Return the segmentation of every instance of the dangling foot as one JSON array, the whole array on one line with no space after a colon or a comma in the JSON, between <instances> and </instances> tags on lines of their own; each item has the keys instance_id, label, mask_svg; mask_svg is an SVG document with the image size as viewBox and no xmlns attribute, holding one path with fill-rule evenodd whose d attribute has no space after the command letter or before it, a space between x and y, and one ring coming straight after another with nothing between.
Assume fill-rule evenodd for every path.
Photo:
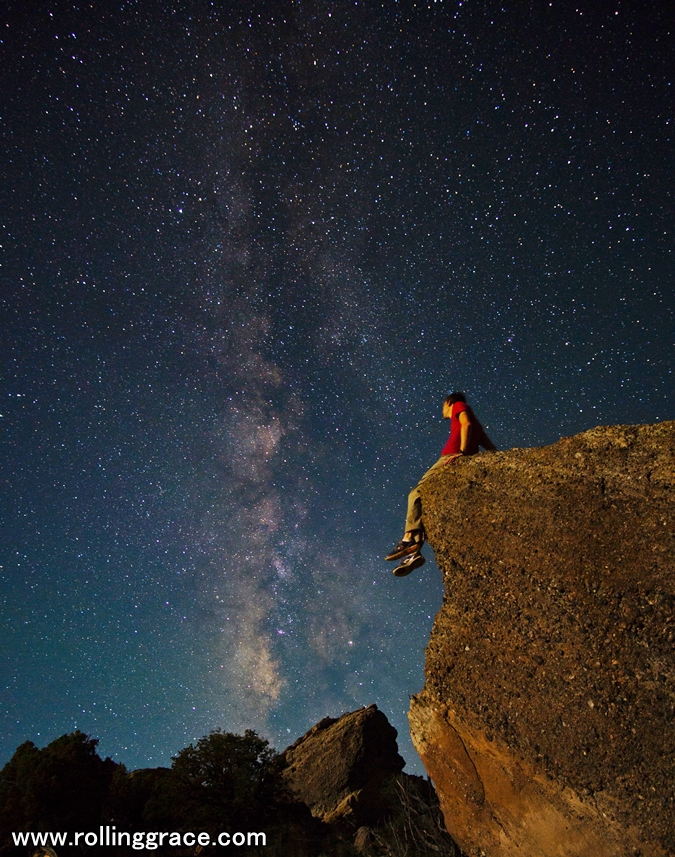
<instances>
[{"instance_id":1,"label":"dangling foot","mask_svg":"<svg viewBox=\"0 0 675 857\"><path fill-rule=\"evenodd\" d=\"M419 530L410 534L411 538L407 539L404 537L396 546L384 559L388 561L395 560L401 557L420 550L424 542L424 539Z\"/></svg>"},{"instance_id":2,"label":"dangling foot","mask_svg":"<svg viewBox=\"0 0 675 857\"><path fill-rule=\"evenodd\" d=\"M425 558L421 553L417 552L409 555L402 561L400 565L393 570L393 574L398 577L406 576L412 572L415 569L421 566L425 563Z\"/></svg>"}]
</instances>

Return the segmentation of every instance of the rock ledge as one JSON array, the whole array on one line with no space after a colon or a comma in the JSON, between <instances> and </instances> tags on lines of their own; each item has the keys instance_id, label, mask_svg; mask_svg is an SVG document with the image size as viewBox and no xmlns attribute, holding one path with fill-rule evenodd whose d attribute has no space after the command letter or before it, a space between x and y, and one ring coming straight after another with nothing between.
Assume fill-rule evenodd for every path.
<instances>
[{"instance_id":1,"label":"rock ledge","mask_svg":"<svg viewBox=\"0 0 675 857\"><path fill-rule=\"evenodd\" d=\"M675 850L675 421L650 426L599 427L547 447L479 455L444 470L425 484L422 493L428 535L444 577L445 597L427 648L426 687L412 702L410 716L412 738L436 786L449 832L469 855L557 856L668 855Z\"/></svg>"}]
</instances>

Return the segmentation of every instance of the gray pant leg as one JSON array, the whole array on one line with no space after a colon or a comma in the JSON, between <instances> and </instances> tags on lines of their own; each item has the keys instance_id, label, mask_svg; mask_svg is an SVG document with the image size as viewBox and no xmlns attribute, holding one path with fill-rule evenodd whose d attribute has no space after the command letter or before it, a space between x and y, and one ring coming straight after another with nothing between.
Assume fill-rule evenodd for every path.
<instances>
[{"instance_id":1,"label":"gray pant leg","mask_svg":"<svg viewBox=\"0 0 675 857\"><path fill-rule=\"evenodd\" d=\"M409 494L408 499L408 505L405 532L411 532L417 530L424 530L422 518L422 506L419 488L429 477L434 472L440 467L446 464L449 456L445 455L440 458L422 477Z\"/></svg>"}]
</instances>

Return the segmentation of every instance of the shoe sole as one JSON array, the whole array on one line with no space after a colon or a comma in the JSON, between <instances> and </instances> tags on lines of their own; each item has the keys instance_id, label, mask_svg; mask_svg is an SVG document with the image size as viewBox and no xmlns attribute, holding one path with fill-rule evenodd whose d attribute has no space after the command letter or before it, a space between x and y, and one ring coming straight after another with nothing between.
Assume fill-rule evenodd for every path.
<instances>
[{"instance_id":1,"label":"shoe sole","mask_svg":"<svg viewBox=\"0 0 675 857\"><path fill-rule=\"evenodd\" d=\"M393 570L393 574L398 577L408 576L414 569L421 567L425 562L425 557L420 554L417 557L413 558L408 562L400 565Z\"/></svg>"},{"instance_id":2,"label":"shoe sole","mask_svg":"<svg viewBox=\"0 0 675 857\"><path fill-rule=\"evenodd\" d=\"M416 552L422 547L422 543L414 543L414 544L406 548L399 551L396 551L389 555L385 557L385 561L392 561Z\"/></svg>"}]
</instances>

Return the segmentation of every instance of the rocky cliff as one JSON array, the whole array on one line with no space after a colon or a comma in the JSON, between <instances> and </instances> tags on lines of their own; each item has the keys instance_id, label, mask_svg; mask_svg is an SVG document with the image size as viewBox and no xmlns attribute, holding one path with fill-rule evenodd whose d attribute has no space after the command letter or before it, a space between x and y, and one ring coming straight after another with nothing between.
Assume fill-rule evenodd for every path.
<instances>
[{"instance_id":1,"label":"rocky cliff","mask_svg":"<svg viewBox=\"0 0 675 857\"><path fill-rule=\"evenodd\" d=\"M545 448L519 449L462 459L425 483L422 494L428 535L444 577L445 601L436 619L426 656L426 686L412 701L409 718L413 740L437 789L449 832L469 855L608 857L675 854L675 421L655 425L597 428Z\"/></svg>"}]
</instances>

